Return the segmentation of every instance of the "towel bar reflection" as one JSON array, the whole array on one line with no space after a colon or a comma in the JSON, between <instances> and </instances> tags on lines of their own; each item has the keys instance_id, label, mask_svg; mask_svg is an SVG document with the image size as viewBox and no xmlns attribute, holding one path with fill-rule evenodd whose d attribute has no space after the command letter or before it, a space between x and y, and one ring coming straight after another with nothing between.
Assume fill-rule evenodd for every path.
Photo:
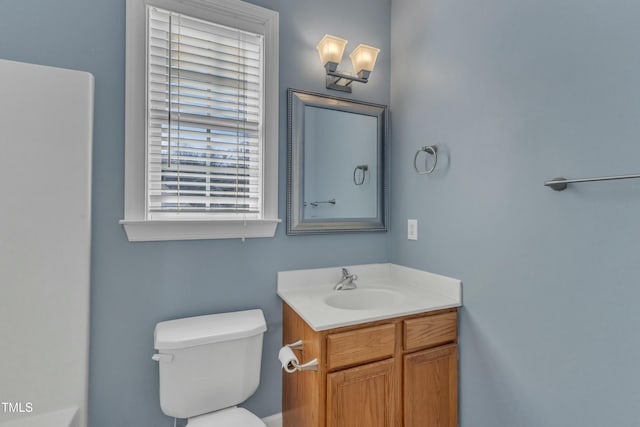
<instances>
[{"instance_id":1,"label":"towel bar reflection","mask_svg":"<svg viewBox=\"0 0 640 427\"><path fill-rule=\"evenodd\" d=\"M305 208L308 204L312 206L312 207L316 207L320 204L327 204L336 205L336 200L335 198L330 200L324 201L318 201L308 202L304 202L304 203Z\"/></svg>"},{"instance_id":2,"label":"towel bar reflection","mask_svg":"<svg viewBox=\"0 0 640 427\"><path fill-rule=\"evenodd\" d=\"M625 175L611 176L588 178L571 179L567 179L562 177L558 177L551 180L545 181L544 185L556 191L562 191L566 189L568 184L590 182L616 180L631 179L640 178L640 174L633 174L629 175Z\"/></svg>"}]
</instances>

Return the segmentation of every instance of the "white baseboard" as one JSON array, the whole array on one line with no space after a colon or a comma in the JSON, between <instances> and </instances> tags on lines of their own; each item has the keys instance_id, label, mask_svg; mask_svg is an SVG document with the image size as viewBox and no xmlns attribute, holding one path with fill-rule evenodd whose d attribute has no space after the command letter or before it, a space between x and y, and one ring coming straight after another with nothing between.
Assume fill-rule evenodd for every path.
<instances>
[{"instance_id":1,"label":"white baseboard","mask_svg":"<svg viewBox=\"0 0 640 427\"><path fill-rule=\"evenodd\" d=\"M263 418L262 420L266 425L268 427L282 427L282 415L283 414L279 413Z\"/></svg>"}]
</instances>

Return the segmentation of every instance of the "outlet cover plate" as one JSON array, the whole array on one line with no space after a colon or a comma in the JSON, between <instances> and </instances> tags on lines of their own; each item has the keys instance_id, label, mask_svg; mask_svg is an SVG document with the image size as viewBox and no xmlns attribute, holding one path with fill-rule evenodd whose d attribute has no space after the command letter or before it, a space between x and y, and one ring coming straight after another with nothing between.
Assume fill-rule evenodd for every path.
<instances>
[{"instance_id":1,"label":"outlet cover plate","mask_svg":"<svg viewBox=\"0 0 640 427\"><path fill-rule=\"evenodd\" d=\"M418 224L417 219L408 219L408 227L407 232L408 230L407 239L410 240L418 240Z\"/></svg>"}]
</instances>

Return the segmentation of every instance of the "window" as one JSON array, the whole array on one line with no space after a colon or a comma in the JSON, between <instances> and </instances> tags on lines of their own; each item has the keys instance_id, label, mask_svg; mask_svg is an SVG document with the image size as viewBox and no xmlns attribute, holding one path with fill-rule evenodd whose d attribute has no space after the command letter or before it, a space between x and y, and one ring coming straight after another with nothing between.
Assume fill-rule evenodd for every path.
<instances>
[{"instance_id":1,"label":"window","mask_svg":"<svg viewBox=\"0 0 640 427\"><path fill-rule=\"evenodd\" d=\"M127 0L126 128L125 161L125 219L121 221L130 241L260 237L273 236L280 221L277 217L278 85L278 13L236 0Z\"/></svg>"}]
</instances>

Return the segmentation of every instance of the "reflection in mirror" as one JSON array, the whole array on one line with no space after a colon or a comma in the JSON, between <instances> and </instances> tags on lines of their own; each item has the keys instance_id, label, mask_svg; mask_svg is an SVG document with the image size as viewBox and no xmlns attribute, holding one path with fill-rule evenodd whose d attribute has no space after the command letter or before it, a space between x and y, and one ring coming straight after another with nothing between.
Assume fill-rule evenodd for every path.
<instances>
[{"instance_id":1,"label":"reflection in mirror","mask_svg":"<svg viewBox=\"0 0 640 427\"><path fill-rule=\"evenodd\" d=\"M376 117L310 106L306 106L304 114L305 124L304 140L307 144L304 151L304 166L305 174L304 189L305 202L303 218L363 218L376 216L377 162L377 152ZM324 201L331 203L320 203Z\"/></svg>"},{"instance_id":2,"label":"reflection in mirror","mask_svg":"<svg viewBox=\"0 0 640 427\"><path fill-rule=\"evenodd\" d=\"M359 102L289 89L289 164L287 228L287 234L316 233L347 231L385 231L386 200L384 176L384 152L387 128L386 106Z\"/></svg>"}]
</instances>

